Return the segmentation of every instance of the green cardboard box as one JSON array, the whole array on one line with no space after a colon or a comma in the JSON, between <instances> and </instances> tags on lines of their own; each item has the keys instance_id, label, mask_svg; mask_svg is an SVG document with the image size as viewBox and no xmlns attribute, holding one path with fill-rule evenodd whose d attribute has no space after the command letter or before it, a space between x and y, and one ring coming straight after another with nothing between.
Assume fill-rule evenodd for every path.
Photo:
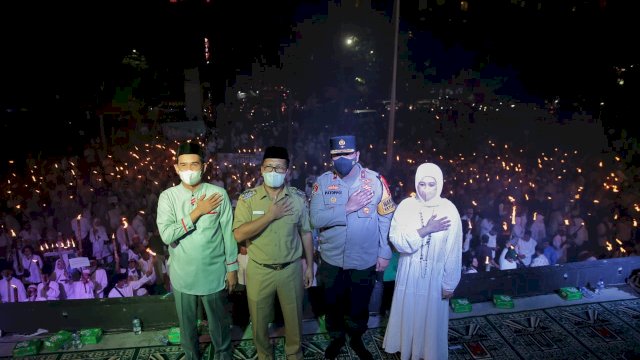
<instances>
[{"instance_id":1,"label":"green cardboard box","mask_svg":"<svg viewBox=\"0 0 640 360\"><path fill-rule=\"evenodd\" d=\"M563 299L568 300L578 300L582 298L582 294L578 288L574 287L562 287L564 288L560 288L560 295Z\"/></svg>"},{"instance_id":2,"label":"green cardboard box","mask_svg":"<svg viewBox=\"0 0 640 360\"><path fill-rule=\"evenodd\" d=\"M13 357L19 357L33 355L37 355L40 350L42 343L42 341L38 339L32 339L34 340L22 341L15 344L13 351Z\"/></svg>"},{"instance_id":3,"label":"green cardboard box","mask_svg":"<svg viewBox=\"0 0 640 360\"><path fill-rule=\"evenodd\" d=\"M64 344L66 342L70 340L72 335L69 331L62 330L44 340L43 345L43 349L49 351L55 351L61 348Z\"/></svg>"},{"instance_id":4,"label":"green cardboard box","mask_svg":"<svg viewBox=\"0 0 640 360\"><path fill-rule=\"evenodd\" d=\"M180 344L181 339L180 338L180 328L178 327L173 327L169 329L169 331L167 337L170 343L175 345Z\"/></svg>"},{"instance_id":5,"label":"green cardboard box","mask_svg":"<svg viewBox=\"0 0 640 360\"><path fill-rule=\"evenodd\" d=\"M450 300L450 305L452 308L454 313L458 313L471 312L472 310L472 306L468 299L464 298L454 298Z\"/></svg>"},{"instance_id":6,"label":"green cardboard box","mask_svg":"<svg viewBox=\"0 0 640 360\"><path fill-rule=\"evenodd\" d=\"M87 344L96 344L100 342L101 341L102 333L102 329L98 328L87 328L89 329L84 329L80 330L80 334L79 332L81 342L86 345Z\"/></svg>"},{"instance_id":7,"label":"green cardboard box","mask_svg":"<svg viewBox=\"0 0 640 360\"><path fill-rule=\"evenodd\" d=\"M512 299L510 296L506 295L494 295L493 298L493 302L494 304L497 308L508 309L514 308L514 304Z\"/></svg>"}]
</instances>

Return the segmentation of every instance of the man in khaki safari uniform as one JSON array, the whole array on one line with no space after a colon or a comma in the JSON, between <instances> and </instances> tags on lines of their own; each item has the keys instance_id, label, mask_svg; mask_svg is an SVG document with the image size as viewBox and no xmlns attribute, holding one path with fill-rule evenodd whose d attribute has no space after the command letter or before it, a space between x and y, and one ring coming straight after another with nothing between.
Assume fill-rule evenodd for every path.
<instances>
[{"instance_id":1,"label":"man in khaki safari uniform","mask_svg":"<svg viewBox=\"0 0 640 360\"><path fill-rule=\"evenodd\" d=\"M285 326L285 351L288 359L302 359L302 350L301 345L303 284L307 289L313 282L313 263L312 240L308 209L305 193L293 187L285 186L285 178L288 172L289 160L288 151L281 147L268 147L265 152L261 168L264 184L245 191L241 194L236 206L233 226L235 239L240 243L247 241L249 259L246 272L247 297L252 324L254 343L260 360L273 359L273 348L269 340L268 323L273 317L275 295L277 294L283 314ZM307 265L303 280L302 262L303 247Z\"/></svg>"}]
</instances>

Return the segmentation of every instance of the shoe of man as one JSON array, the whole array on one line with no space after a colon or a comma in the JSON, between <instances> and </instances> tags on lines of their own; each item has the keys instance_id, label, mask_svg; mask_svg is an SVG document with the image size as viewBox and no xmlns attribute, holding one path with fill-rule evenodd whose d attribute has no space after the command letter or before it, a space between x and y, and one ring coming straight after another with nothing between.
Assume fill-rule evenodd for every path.
<instances>
[{"instance_id":1,"label":"shoe of man","mask_svg":"<svg viewBox=\"0 0 640 360\"><path fill-rule=\"evenodd\" d=\"M324 354L324 358L329 360L333 360L337 358L342 348L345 344L345 340L343 337L339 337L332 340L328 347L326 349Z\"/></svg>"},{"instance_id":2,"label":"shoe of man","mask_svg":"<svg viewBox=\"0 0 640 360\"><path fill-rule=\"evenodd\" d=\"M366 348L362 341L362 340L361 336L357 336L350 339L350 346L354 351L359 358L361 360L373 360L373 356L372 355Z\"/></svg>"}]
</instances>

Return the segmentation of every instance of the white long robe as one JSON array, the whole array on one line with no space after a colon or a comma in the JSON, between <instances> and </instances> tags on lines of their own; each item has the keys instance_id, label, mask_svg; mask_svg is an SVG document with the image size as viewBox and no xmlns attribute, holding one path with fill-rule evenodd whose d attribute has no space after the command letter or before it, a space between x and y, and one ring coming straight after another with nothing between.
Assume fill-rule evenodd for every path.
<instances>
[{"instance_id":1,"label":"white long robe","mask_svg":"<svg viewBox=\"0 0 640 360\"><path fill-rule=\"evenodd\" d=\"M41 283L37 285L37 301L58 300L60 299L60 286L56 281L50 280L49 283L48 289L46 292L45 296L42 296L42 291L46 283Z\"/></svg>"},{"instance_id":2,"label":"white long robe","mask_svg":"<svg viewBox=\"0 0 640 360\"><path fill-rule=\"evenodd\" d=\"M390 232L390 240L400 254L391 310L383 344L384 350L390 353L401 352L401 359L430 359L439 360L448 358L448 321L449 317L448 300L442 298L442 289L453 291L461 278L462 228L458 209L448 200L442 199L434 206L428 206L414 198L407 198L400 203L393 217ZM433 213L439 218L446 216L452 221L448 230L431 234L431 241L427 255L428 261L424 278L420 259L422 239L416 231L421 227L420 212L425 225Z\"/></svg>"}]
</instances>

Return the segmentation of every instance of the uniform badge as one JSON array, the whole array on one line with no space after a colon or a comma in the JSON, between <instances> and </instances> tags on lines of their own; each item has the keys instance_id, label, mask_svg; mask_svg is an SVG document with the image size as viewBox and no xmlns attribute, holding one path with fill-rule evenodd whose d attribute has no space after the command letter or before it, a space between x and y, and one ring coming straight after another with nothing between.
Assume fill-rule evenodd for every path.
<instances>
[{"instance_id":1,"label":"uniform badge","mask_svg":"<svg viewBox=\"0 0 640 360\"><path fill-rule=\"evenodd\" d=\"M363 211L365 214L369 214L370 213L370 209L368 207L364 207L363 210Z\"/></svg>"},{"instance_id":2,"label":"uniform badge","mask_svg":"<svg viewBox=\"0 0 640 360\"><path fill-rule=\"evenodd\" d=\"M346 143L347 142L343 139L340 139L338 143L339 145L343 147Z\"/></svg>"},{"instance_id":3,"label":"uniform badge","mask_svg":"<svg viewBox=\"0 0 640 360\"><path fill-rule=\"evenodd\" d=\"M340 186L339 188L339 185L330 185L326 188L329 190L339 190Z\"/></svg>"},{"instance_id":4,"label":"uniform badge","mask_svg":"<svg viewBox=\"0 0 640 360\"><path fill-rule=\"evenodd\" d=\"M337 199L336 197L331 197L330 202L332 203L336 203Z\"/></svg>"},{"instance_id":5,"label":"uniform badge","mask_svg":"<svg viewBox=\"0 0 640 360\"><path fill-rule=\"evenodd\" d=\"M244 200L246 200L250 198L256 194L257 192L254 190L247 190L241 194L241 198Z\"/></svg>"}]
</instances>

